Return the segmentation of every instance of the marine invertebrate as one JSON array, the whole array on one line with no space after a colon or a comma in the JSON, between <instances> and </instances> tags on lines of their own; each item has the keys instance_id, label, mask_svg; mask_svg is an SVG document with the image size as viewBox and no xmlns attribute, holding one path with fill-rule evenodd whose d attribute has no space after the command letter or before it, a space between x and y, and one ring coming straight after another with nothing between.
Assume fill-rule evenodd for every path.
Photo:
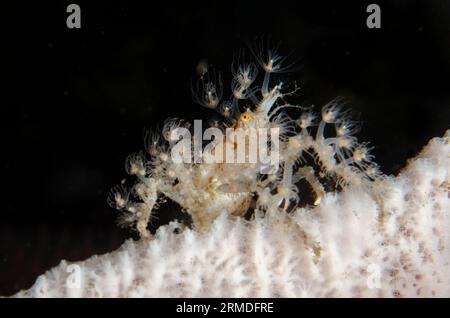
<instances>
[{"instance_id":1,"label":"marine invertebrate","mask_svg":"<svg viewBox=\"0 0 450 318\"><path fill-rule=\"evenodd\" d=\"M286 102L287 98L297 91L296 85L273 79L273 74L287 72L292 65L274 49L267 48L263 43L251 49L256 62L251 61L244 52L239 52L232 65L231 99L223 100L224 88L220 74L212 70L206 70L193 87L193 100L205 107L217 110L225 120L205 130L194 124L194 134L188 129L191 125L185 121L177 119L167 119L162 130L149 135L146 142L146 151L129 157L127 161L127 172L139 180L132 190L114 189L109 200L112 206L122 211L121 224L128 224L136 228L142 238L150 238L147 226L160 198L168 198L176 202L192 216L194 228L199 231L205 230L224 210L230 215L243 216L249 213L275 214L281 212L295 211L304 193L300 193L297 184L303 179L309 186L314 195L313 205L319 205L325 194L324 184L328 182L334 189L351 184L372 187L381 176L366 143L359 143L354 135L358 126L343 109L343 99L339 98L324 106L320 114L314 114L311 110ZM286 109L302 110L297 119L291 118ZM325 131L328 125L334 129L334 134L328 136ZM258 65L262 68L264 75L258 80ZM213 140L205 147L202 140Z\"/></svg>"},{"instance_id":2,"label":"marine invertebrate","mask_svg":"<svg viewBox=\"0 0 450 318\"><path fill-rule=\"evenodd\" d=\"M220 76L210 72L203 74L194 90L194 100L206 107L218 110L225 119L204 132L194 125L193 135L190 123L177 119L167 119L161 132L147 136L146 151L131 155L126 162L127 172L137 177L138 182L130 191L121 186L114 189L109 199L110 203L122 212L120 223L135 227L143 239L136 242L129 240L117 252L69 265L65 261L39 278L33 287L16 295L37 297L60 296L91 297L193 297L206 296L229 297L307 296L336 297L350 296L407 297L450 296L450 196L450 131L443 138L434 138L423 150L397 177L383 175L373 161L368 144L358 142L355 136L358 126L343 109L342 98L326 105L318 115L286 101L297 88L281 82L272 83L272 73L286 70L282 63L286 61L275 51L259 51L255 57L265 73L258 81L255 63L234 64L231 100L222 101L224 94ZM153 237L148 231L147 226L154 209L165 197L177 202L192 216L193 226L182 230L182 224L175 222L159 228ZM285 110L291 108L302 111L294 120ZM300 204L308 193L312 196L309 204ZM307 191L299 190L299 182L304 182ZM213 142L205 146L202 142L213 138ZM79 270L70 272L74 265ZM74 277L76 284L69 283Z\"/></svg>"}]
</instances>

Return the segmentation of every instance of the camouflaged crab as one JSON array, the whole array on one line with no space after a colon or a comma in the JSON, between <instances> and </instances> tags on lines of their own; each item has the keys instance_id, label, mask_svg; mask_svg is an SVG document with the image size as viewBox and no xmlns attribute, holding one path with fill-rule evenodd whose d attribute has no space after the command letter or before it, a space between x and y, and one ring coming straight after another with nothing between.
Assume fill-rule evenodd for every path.
<instances>
[{"instance_id":1,"label":"camouflaged crab","mask_svg":"<svg viewBox=\"0 0 450 318\"><path fill-rule=\"evenodd\" d=\"M255 61L249 61L244 53L239 54L232 66L231 98L224 101L222 78L213 71L206 69L193 88L193 100L205 107L216 110L225 118L221 123L217 122L203 132L201 128L195 129L192 136L189 122L177 119L167 119L161 132L149 134L146 143L146 151L128 157L126 165L128 173L137 177L138 181L131 190L121 186L114 188L109 198L110 205L122 211L119 224L134 227L142 238L152 237L147 227L152 214L163 198L168 198L178 203L192 218L194 228L202 232L219 214L225 211L233 216L264 215L274 215L295 210L304 196L312 197L311 205L319 205L327 188L334 190L351 183L369 185L381 175L370 154L367 143L359 143L354 136L358 129L357 123L350 118L348 112L342 110L343 100L339 98L324 106L318 115L309 109L287 103L285 97L293 95L298 86L280 81L275 82L271 74L288 72L292 64L275 49L267 49L263 44L250 50ZM295 119L287 113L288 107L300 112L299 118ZM333 126L334 134L326 137L325 126ZM258 65L262 68L264 75L258 78ZM302 181L305 185L300 192L299 185ZM211 141L208 145L204 145L205 140Z\"/></svg>"}]
</instances>

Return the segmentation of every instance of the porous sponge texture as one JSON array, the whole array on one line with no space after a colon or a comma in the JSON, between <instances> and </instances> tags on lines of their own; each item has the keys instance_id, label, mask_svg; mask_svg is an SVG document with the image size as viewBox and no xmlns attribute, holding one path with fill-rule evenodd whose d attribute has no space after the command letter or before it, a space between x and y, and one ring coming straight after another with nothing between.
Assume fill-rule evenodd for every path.
<instances>
[{"instance_id":1,"label":"porous sponge texture","mask_svg":"<svg viewBox=\"0 0 450 318\"><path fill-rule=\"evenodd\" d=\"M72 274L65 261L41 276L29 290L19 292L15 297L450 297L450 134L441 138L434 138L416 158L410 160L406 168L396 177L389 177L379 181L375 187L366 188L349 185L340 193L327 193L319 207L298 209L294 213L254 218L251 222L225 213L218 217L206 231L199 233L190 229L184 229L178 234L173 232L179 225L175 223L161 227L153 239L136 241L128 240L117 251L78 262L81 284L76 288L67 282Z\"/></svg>"}]
</instances>

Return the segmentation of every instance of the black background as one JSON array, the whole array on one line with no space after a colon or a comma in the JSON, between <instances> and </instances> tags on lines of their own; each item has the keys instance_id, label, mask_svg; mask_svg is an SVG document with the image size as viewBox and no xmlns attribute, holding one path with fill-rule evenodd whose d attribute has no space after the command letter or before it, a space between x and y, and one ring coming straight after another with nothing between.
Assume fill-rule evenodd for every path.
<instances>
[{"instance_id":1,"label":"black background","mask_svg":"<svg viewBox=\"0 0 450 318\"><path fill-rule=\"evenodd\" d=\"M190 79L195 77L195 67L203 58L221 70L227 80L233 53L260 34L281 42L282 51L301 57L301 70L289 76L303 86L297 103L302 105L322 105L338 95L345 96L363 124L359 140L371 141L377 161L385 173L394 174L432 137L443 135L450 122L450 3L446 1L373 1L381 6L382 28L369 30L366 25L368 1L278 1L268 2L236 1L176 4L171 1L143 3L80 1L82 29L67 29L66 22L68 1L38 3L2 7L3 81L4 98L1 104L1 157L2 185L0 215L0 295L10 295L21 289L30 287L38 275L65 259L72 261L82 260L94 254L112 251L133 234L115 226L115 212L105 203L109 189L125 177L124 160L128 154L141 149L144 131L167 117L198 118L209 115L210 111L193 104L190 94ZM169 217L161 212L158 223L166 223Z\"/></svg>"}]
</instances>

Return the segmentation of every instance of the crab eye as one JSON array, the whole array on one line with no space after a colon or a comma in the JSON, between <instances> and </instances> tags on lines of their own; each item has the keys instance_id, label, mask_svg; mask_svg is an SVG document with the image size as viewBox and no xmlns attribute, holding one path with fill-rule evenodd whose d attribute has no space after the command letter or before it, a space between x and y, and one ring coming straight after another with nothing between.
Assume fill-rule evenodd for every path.
<instances>
[{"instance_id":1,"label":"crab eye","mask_svg":"<svg viewBox=\"0 0 450 318\"><path fill-rule=\"evenodd\" d=\"M241 120L246 121L248 121L250 119L250 115L246 112L241 115Z\"/></svg>"}]
</instances>

